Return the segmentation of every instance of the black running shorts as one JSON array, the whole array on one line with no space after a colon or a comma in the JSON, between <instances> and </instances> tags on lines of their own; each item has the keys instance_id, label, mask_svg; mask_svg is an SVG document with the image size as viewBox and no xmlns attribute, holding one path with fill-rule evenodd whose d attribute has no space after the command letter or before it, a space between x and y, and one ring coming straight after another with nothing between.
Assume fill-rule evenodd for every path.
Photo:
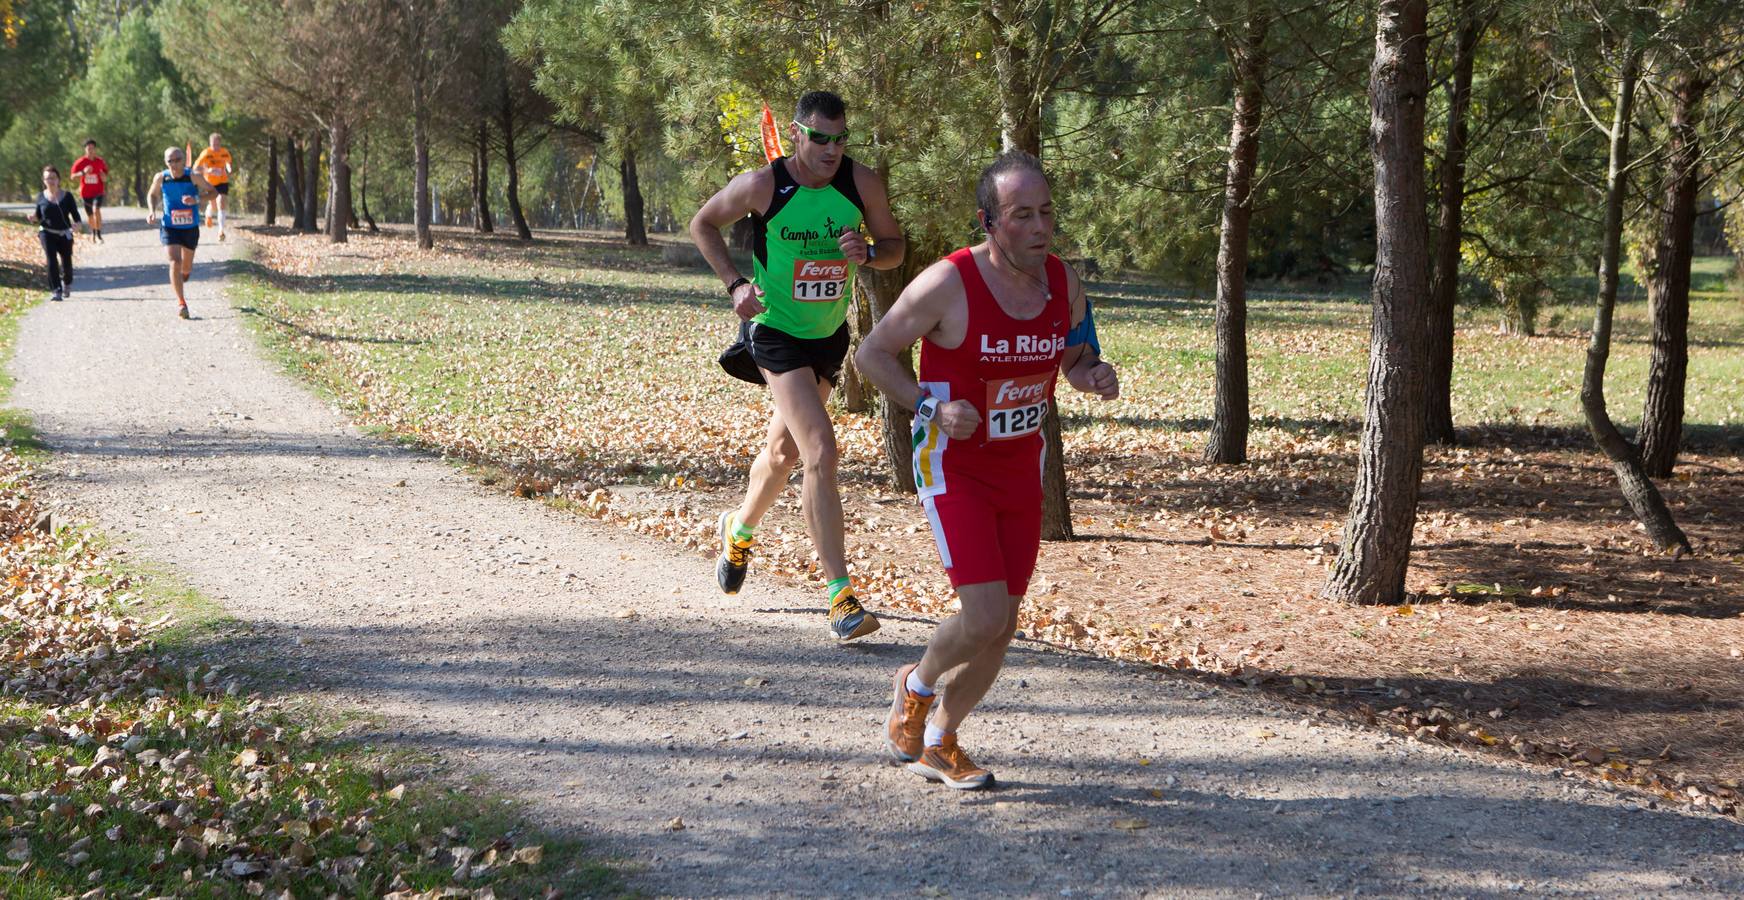
<instances>
[{"instance_id":1,"label":"black running shorts","mask_svg":"<svg viewBox=\"0 0 1744 900\"><path fill-rule=\"evenodd\" d=\"M228 181L220 183L214 183L212 186L215 192L220 195L226 195L229 193L230 185Z\"/></svg>"},{"instance_id":2,"label":"black running shorts","mask_svg":"<svg viewBox=\"0 0 1744 900\"><path fill-rule=\"evenodd\" d=\"M200 229L196 228L160 228L160 242L165 246L179 245L190 250L196 250L199 241Z\"/></svg>"},{"instance_id":3,"label":"black running shorts","mask_svg":"<svg viewBox=\"0 0 1744 900\"><path fill-rule=\"evenodd\" d=\"M87 216L92 215L94 210L102 208L105 197L105 194L99 194L89 197L83 197L82 200L84 209Z\"/></svg>"},{"instance_id":4,"label":"black running shorts","mask_svg":"<svg viewBox=\"0 0 1744 900\"><path fill-rule=\"evenodd\" d=\"M719 358L722 367L735 377L754 383L764 383L760 369L778 374L809 367L819 381L837 382L850 342L848 327L845 322L834 334L824 338L808 339L795 337L773 327L745 320L741 325L738 340Z\"/></svg>"}]
</instances>

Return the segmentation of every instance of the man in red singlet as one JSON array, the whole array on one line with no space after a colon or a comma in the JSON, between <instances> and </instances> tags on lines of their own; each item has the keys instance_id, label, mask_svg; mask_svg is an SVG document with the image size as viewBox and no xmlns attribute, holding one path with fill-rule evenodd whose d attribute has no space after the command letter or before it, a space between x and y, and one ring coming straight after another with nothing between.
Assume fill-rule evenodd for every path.
<instances>
[{"instance_id":1,"label":"man in red singlet","mask_svg":"<svg viewBox=\"0 0 1744 900\"><path fill-rule=\"evenodd\" d=\"M975 195L988 241L950 254L917 277L868 336L854 358L861 372L895 401L914 410L915 477L939 553L962 606L960 612L941 623L920 662L896 670L886 738L889 754L915 772L959 790L991 786L993 774L973 764L957 744L956 730L989 689L999 673L1039 551L1045 445L1040 427L1052 400L1057 372L1077 390L1113 400L1120 391L1115 371L1081 339L1087 306L1081 282L1072 270L1048 251L1055 227L1051 191L1038 160L1020 150L999 156L981 175ZM899 358L917 339L922 341L918 381L907 374ZM937 684L943 700L928 722Z\"/></svg>"},{"instance_id":2,"label":"man in red singlet","mask_svg":"<svg viewBox=\"0 0 1744 900\"><path fill-rule=\"evenodd\" d=\"M102 208L106 195L106 177L108 168L104 160L97 155L97 145L94 139L88 139L84 144L84 154L72 163L70 171L72 179L78 184L79 195L82 200L92 236L97 242L102 242Z\"/></svg>"}]
</instances>

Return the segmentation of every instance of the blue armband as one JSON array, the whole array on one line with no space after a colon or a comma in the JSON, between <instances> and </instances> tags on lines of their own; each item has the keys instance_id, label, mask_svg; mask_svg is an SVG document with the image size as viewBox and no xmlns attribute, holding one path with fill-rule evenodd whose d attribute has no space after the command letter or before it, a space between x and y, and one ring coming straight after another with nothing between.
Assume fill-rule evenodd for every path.
<instances>
[{"instance_id":1,"label":"blue armband","mask_svg":"<svg viewBox=\"0 0 1744 900\"><path fill-rule=\"evenodd\" d=\"M1094 321L1092 306L1087 295L1085 301L1085 315L1081 322L1070 330L1066 338L1066 346L1070 347L1087 343L1092 351L1100 356L1101 352Z\"/></svg>"}]
</instances>

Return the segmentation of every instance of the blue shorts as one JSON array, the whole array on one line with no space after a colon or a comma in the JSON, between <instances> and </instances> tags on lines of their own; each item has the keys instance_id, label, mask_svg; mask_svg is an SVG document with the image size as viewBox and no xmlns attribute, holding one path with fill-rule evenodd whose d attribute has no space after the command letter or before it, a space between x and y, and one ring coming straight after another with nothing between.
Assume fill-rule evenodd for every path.
<instances>
[{"instance_id":1,"label":"blue shorts","mask_svg":"<svg viewBox=\"0 0 1744 900\"><path fill-rule=\"evenodd\" d=\"M199 228L160 228L160 242L165 246L179 245L191 251L197 249L200 232Z\"/></svg>"}]
</instances>

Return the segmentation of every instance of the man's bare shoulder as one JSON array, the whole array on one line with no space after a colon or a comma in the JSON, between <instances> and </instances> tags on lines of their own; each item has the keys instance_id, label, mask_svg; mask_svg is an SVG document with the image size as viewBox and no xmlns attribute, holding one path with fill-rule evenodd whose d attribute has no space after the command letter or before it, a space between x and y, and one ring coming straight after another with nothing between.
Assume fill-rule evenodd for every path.
<instances>
[{"instance_id":1,"label":"man's bare shoulder","mask_svg":"<svg viewBox=\"0 0 1744 900\"><path fill-rule=\"evenodd\" d=\"M761 213L766 210L773 196L774 176L770 167L764 166L735 176L716 196L719 202L723 203L734 218L753 213Z\"/></svg>"},{"instance_id":2,"label":"man's bare shoulder","mask_svg":"<svg viewBox=\"0 0 1744 900\"><path fill-rule=\"evenodd\" d=\"M963 280L955 264L948 259L940 259L930 265L916 276L904 292L905 296L912 296L915 302L930 306L936 304L943 306L966 298Z\"/></svg>"}]
</instances>

